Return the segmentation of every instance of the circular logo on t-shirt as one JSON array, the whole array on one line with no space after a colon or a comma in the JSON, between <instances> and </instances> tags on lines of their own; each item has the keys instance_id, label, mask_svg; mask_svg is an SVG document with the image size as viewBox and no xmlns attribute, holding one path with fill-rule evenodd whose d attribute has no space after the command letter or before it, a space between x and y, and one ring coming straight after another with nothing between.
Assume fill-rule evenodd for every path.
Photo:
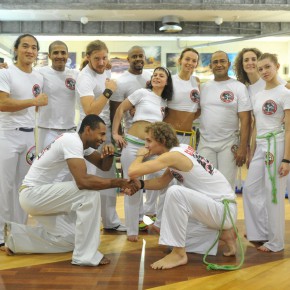
<instances>
[{"instance_id":1,"label":"circular logo on t-shirt","mask_svg":"<svg viewBox=\"0 0 290 290\"><path fill-rule=\"evenodd\" d=\"M229 103L233 101L234 100L234 96L233 92L229 91L225 91L221 93L220 98L224 103Z\"/></svg>"},{"instance_id":2,"label":"circular logo on t-shirt","mask_svg":"<svg viewBox=\"0 0 290 290\"><path fill-rule=\"evenodd\" d=\"M30 165L32 165L33 161L36 156L35 149L37 147L33 146L27 151L26 156L26 162Z\"/></svg>"},{"instance_id":3,"label":"circular logo on t-shirt","mask_svg":"<svg viewBox=\"0 0 290 290\"><path fill-rule=\"evenodd\" d=\"M271 115L275 113L277 110L277 104L272 100L268 100L263 104L262 109L263 113L267 115Z\"/></svg>"},{"instance_id":4,"label":"circular logo on t-shirt","mask_svg":"<svg viewBox=\"0 0 290 290\"><path fill-rule=\"evenodd\" d=\"M67 88L71 90L75 90L75 85L76 81L75 80L71 78L67 78L65 81L65 84Z\"/></svg>"},{"instance_id":5,"label":"circular logo on t-shirt","mask_svg":"<svg viewBox=\"0 0 290 290\"><path fill-rule=\"evenodd\" d=\"M33 92L34 97L37 97L41 92L40 86L37 84L35 84L32 89L32 94Z\"/></svg>"},{"instance_id":6,"label":"circular logo on t-shirt","mask_svg":"<svg viewBox=\"0 0 290 290\"><path fill-rule=\"evenodd\" d=\"M190 96L191 100L195 103L200 103L200 95L198 90L195 89L191 91Z\"/></svg>"},{"instance_id":7,"label":"circular logo on t-shirt","mask_svg":"<svg viewBox=\"0 0 290 290\"><path fill-rule=\"evenodd\" d=\"M181 183L183 183L183 179L184 180L182 175L177 172L173 170L169 170L171 171L171 173L175 179Z\"/></svg>"},{"instance_id":8,"label":"circular logo on t-shirt","mask_svg":"<svg viewBox=\"0 0 290 290\"><path fill-rule=\"evenodd\" d=\"M274 161L274 155L270 152L266 152L265 157L265 163L267 166L267 160L269 160L269 165L272 165Z\"/></svg>"}]
</instances>

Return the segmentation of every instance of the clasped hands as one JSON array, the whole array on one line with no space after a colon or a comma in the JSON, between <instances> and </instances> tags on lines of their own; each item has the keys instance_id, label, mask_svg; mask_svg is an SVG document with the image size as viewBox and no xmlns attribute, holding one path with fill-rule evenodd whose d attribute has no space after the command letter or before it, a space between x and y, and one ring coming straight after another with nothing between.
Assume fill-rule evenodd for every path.
<instances>
[{"instance_id":1,"label":"clasped hands","mask_svg":"<svg viewBox=\"0 0 290 290\"><path fill-rule=\"evenodd\" d=\"M131 196L136 193L136 192L140 190L141 186L141 184L139 180L137 179L131 179L133 180L126 179L122 179L122 186L120 186L121 192L129 196Z\"/></svg>"}]
</instances>

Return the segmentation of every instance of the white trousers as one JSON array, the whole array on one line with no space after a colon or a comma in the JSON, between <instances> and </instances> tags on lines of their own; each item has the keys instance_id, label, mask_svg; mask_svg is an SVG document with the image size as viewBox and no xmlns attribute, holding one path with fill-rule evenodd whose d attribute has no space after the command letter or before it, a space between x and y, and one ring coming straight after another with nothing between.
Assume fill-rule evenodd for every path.
<instances>
[{"instance_id":1,"label":"white trousers","mask_svg":"<svg viewBox=\"0 0 290 290\"><path fill-rule=\"evenodd\" d=\"M71 181L27 188L22 190L19 197L20 203L24 210L35 218L40 225L35 227L8 222L7 227L6 245L15 253L53 253L68 252L73 250L72 263L78 265L97 266L104 255L97 251L100 243L100 196L98 191L84 190L79 190L75 183Z\"/></svg>"},{"instance_id":2,"label":"white trousers","mask_svg":"<svg viewBox=\"0 0 290 290\"><path fill-rule=\"evenodd\" d=\"M233 152L231 150L233 145L239 145L239 140L237 134L232 136L224 140L215 142L205 140L201 135L200 139L198 149L199 154L203 156L209 160L213 165L216 168L224 175L231 185L234 190L235 186L235 182L237 173L237 168L236 163Z\"/></svg>"},{"instance_id":3,"label":"white trousers","mask_svg":"<svg viewBox=\"0 0 290 290\"><path fill-rule=\"evenodd\" d=\"M143 189L138 191L134 195L130 196L125 195L124 200L125 217L125 221L127 229L127 236L134 235L138 235L139 229L139 220L142 220L143 216ZM128 142L126 147L122 149L121 161L123 172L124 178L128 178L128 169L131 163L135 160L137 152L139 148L143 147L143 145L139 145ZM129 137L132 138L132 136Z\"/></svg>"},{"instance_id":4,"label":"white trousers","mask_svg":"<svg viewBox=\"0 0 290 290\"><path fill-rule=\"evenodd\" d=\"M221 201L217 201L197 191L178 185L173 185L167 190L161 224L161 229L159 243L165 245L176 247L185 247L187 252L204 253L209 249L216 239L222 223L225 208ZM235 203L230 203L230 212L235 223L237 214L237 207ZM228 213L224 225L224 229L229 229L233 227ZM210 254L216 254L217 249L217 245L211 250Z\"/></svg>"},{"instance_id":5,"label":"white trousers","mask_svg":"<svg viewBox=\"0 0 290 290\"><path fill-rule=\"evenodd\" d=\"M28 162L30 157L28 153L33 147L35 142L34 139L34 132L26 132L15 130L0 130L0 243L4 243L4 237L3 230L5 221L11 221L19 223L26 223L27 219L27 214L24 212L19 203L18 190L30 166Z\"/></svg>"},{"instance_id":6,"label":"white trousers","mask_svg":"<svg viewBox=\"0 0 290 290\"><path fill-rule=\"evenodd\" d=\"M117 188L108 188L110 189L100 190L101 202L101 214L103 226L104 228L109 229L119 226L121 222L118 215L116 210L117 194ZM95 175L104 178L116 178L116 168L114 164L112 166L109 171L103 171L99 169L88 161L86 161L88 175L89 174ZM106 143L110 143L111 139L111 131L110 127L107 127L106 136ZM101 152L101 146L98 151Z\"/></svg>"},{"instance_id":7,"label":"white trousers","mask_svg":"<svg viewBox=\"0 0 290 290\"><path fill-rule=\"evenodd\" d=\"M264 245L273 252L282 250L284 247L285 221L284 212L285 214L284 204L286 184L287 177L279 178L278 169L283 158L284 150L284 139L277 136L276 149L276 165L277 175L276 179L277 195L277 204L272 203L272 184L269 178L268 171L265 164L267 148L267 144L266 140L258 140L254 156L251 162L245 182L243 190L243 196L246 231L248 240L257 241L268 241ZM274 142L272 139L270 151L274 156ZM274 170L275 162L270 167L272 172Z\"/></svg>"}]
</instances>

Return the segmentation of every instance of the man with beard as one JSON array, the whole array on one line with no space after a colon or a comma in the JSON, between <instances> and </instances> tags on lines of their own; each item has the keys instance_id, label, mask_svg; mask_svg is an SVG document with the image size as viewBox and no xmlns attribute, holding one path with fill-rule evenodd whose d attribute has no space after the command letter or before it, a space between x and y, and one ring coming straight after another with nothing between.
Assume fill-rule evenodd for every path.
<instances>
[{"instance_id":1,"label":"man with beard","mask_svg":"<svg viewBox=\"0 0 290 290\"><path fill-rule=\"evenodd\" d=\"M114 178L108 179L88 174L84 158L104 171L110 169L113 161L114 146L110 144L105 144L102 149L102 154L95 150L106 140L106 126L104 122L99 116L91 114L86 116L83 120L78 133L65 133L60 136L40 153L32 165L20 188L20 203L23 209L38 221L39 226L33 227L10 222L5 222L5 244L7 254L20 253L56 253L73 251L72 264L87 266L96 266L100 264L107 264L111 262L98 251L100 241L100 215L101 207L99 190L111 188L120 188L130 195L136 191L136 183ZM54 182L60 172L68 167L75 180L66 182Z\"/></svg>"}]
</instances>

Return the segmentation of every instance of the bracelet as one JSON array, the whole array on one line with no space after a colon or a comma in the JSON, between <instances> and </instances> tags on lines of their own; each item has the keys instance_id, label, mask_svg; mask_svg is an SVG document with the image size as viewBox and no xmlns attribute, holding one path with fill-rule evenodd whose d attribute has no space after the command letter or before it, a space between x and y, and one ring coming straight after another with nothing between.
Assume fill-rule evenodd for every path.
<instances>
[{"instance_id":1,"label":"bracelet","mask_svg":"<svg viewBox=\"0 0 290 290\"><path fill-rule=\"evenodd\" d=\"M103 95L108 99L112 96L113 92L113 91L107 88L103 91Z\"/></svg>"},{"instance_id":2,"label":"bracelet","mask_svg":"<svg viewBox=\"0 0 290 290\"><path fill-rule=\"evenodd\" d=\"M141 179L139 180L141 185L140 189L143 189L145 184L144 182L145 181Z\"/></svg>"},{"instance_id":3,"label":"bracelet","mask_svg":"<svg viewBox=\"0 0 290 290\"><path fill-rule=\"evenodd\" d=\"M290 160L286 159L282 159L283 164L284 163L288 163L289 165L290 161Z\"/></svg>"}]
</instances>

